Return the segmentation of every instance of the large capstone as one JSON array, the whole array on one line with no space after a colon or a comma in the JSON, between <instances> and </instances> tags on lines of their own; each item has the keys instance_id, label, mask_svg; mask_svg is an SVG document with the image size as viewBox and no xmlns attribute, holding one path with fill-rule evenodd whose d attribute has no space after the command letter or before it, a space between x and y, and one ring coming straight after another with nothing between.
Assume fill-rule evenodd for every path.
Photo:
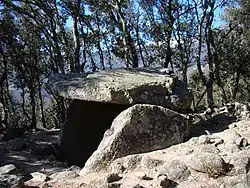
<instances>
[{"instance_id":1,"label":"large capstone","mask_svg":"<svg viewBox=\"0 0 250 188\"><path fill-rule=\"evenodd\" d=\"M129 155L143 153L165 148L174 144L182 142L189 133L189 121L185 116L171 110L156 105L138 104L129 108L118 115L113 122L111 128L106 131L102 140L98 148L88 160L85 165L80 174L84 175L87 173L102 170L106 168L112 160Z\"/></svg>"},{"instance_id":2,"label":"large capstone","mask_svg":"<svg viewBox=\"0 0 250 188\"><path fill-rule=\"evenodd\" d=\"M51 90L68 99L77 99L87 101L91 101L127 105L131 105L140 103L158 105L180 112L184 112L190 108L192 98L192 94L188 89L186 84L182 82L174 75L167 75L160 73L152 72L140 69L119 69L117 70L110 70L102 71L91 74L66 74L68 75L58 74L52 76L48 83Z\"/></svg>"}]
</instances>

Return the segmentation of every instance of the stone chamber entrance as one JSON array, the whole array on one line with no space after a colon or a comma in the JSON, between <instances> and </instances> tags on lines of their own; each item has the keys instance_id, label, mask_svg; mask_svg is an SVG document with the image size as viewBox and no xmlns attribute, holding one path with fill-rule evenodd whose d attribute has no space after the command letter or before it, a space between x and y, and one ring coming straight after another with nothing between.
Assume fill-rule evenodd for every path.
<instances>
[{"instance_id":1,"label":"stone chamber entrance","mask_svg":"<svg viewBox=\"0 0 250 188\"><path fill-rule=\"evenodd\" d=\"M67 115L67 120L64 124L61 131L61 139L59 145L60 154L60 158L65 161L72 165L77 165L83 167L87 160L97 148L102 139L104 134L106 130L110 128L112 123L116 116L124 110L130 107L132 105L125 105L106 103L88 101L78 100L74 100L69 107Z\"/></svg>"}]
</instances>

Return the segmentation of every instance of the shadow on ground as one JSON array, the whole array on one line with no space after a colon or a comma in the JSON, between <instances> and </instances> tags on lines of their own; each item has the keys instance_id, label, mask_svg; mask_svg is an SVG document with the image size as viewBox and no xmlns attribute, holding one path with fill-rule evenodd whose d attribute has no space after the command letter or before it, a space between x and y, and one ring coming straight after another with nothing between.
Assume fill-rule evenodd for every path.
<instances>
[{"instance_id":1,"label":"shadow on ground","mask_svg":"<svg viewBox=\"0 0 250 188\"><path fill-rule=\"evenodd\" d=\"M193 137L197 137L202 135L206 135L214 133L221 132L227 129L229 125L237 120L238 119L234 116L229 116L225 114L219 114L207 119L201 119L196 122L192 123L190 132L190 136L187 138L189 139Z\"/></svg>"},{"instance_id":2,"label":"shadow on ground","mask_svg":"<svg viewBox=\"0 0 250 188\"><path fill-rule=\"evenodd\" d=\"M54 154L53 144L57 142L58 137L59 133L59 130L52 130L50 131L40 131L36 133L28 133L22 137L7 141L0 141L0 166L8 164L14 164L17 168L19 173L23 175L25 179L29 179L29 174L33 172L41 172L47 175L51 175L51 174L65 170L68 166L67 164L59 161L55 158L55 152Z\"/></svg>"}]
</instances>

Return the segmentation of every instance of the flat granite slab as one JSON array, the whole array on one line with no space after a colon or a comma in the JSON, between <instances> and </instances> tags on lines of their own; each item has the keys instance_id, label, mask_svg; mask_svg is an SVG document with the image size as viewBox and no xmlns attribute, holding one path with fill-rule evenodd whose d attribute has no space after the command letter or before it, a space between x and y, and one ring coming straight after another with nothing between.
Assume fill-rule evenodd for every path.
<instances>
[{"instance_id":1,"label":"flat granite slab","mask_svg":"<svg viewBox=\"0 0 250 188\"><path fill-rule=\"evenodd\" d=\"M130 105L141 103L159 105L173 109L185 109L190 107L191 102L187 104L187 100L190 100L190 91L188 91L186 86L178 80L177 76L173 75L167 75L163 73L155 71L151 71L140 69L124 69L108 70L88 74L84 73L80 74L54 74L49 80L47 84L52 91L68 99L76 99L88 101L122 104L132 104Z\"/></svg>"}]
</instances>

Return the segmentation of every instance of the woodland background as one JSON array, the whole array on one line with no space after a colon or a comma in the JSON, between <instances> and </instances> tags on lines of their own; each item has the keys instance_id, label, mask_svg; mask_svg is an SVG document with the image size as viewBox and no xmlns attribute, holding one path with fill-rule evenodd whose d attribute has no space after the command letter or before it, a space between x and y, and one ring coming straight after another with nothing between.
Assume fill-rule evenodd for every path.
<instances>
[{"instance_id":1,"label":"woodland background","mask_svg":"<svg viewBox=\"0 0 250 188\"><path fill-rule=\"evenodd\" d=\"M207 107L219 106L229 101L250 102L250 0L129 0L29 0L1 0L0 6L0 101L4 113L0 125L4 127L24 127L30 129L59 127L65 119L65 111L68 101L52 93L44 84L53 73L69 73L90 72L121 67L158 67L169 68L178 73L181 79L189 84L193 88L194 98L192 107L194 111L201 110Z\"/></svg>"}]
</instances>

